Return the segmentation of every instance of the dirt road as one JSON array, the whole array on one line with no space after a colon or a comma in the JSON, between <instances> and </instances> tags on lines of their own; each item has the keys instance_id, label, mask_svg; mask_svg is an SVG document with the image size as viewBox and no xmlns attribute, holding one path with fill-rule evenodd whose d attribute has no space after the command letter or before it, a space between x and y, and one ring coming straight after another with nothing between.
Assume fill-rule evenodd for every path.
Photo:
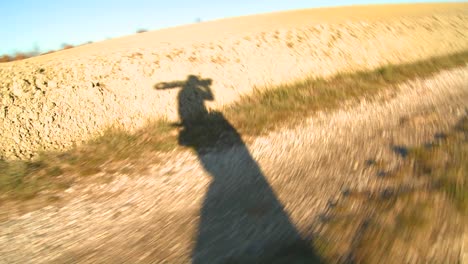
<instances>
[{"instance_id":1,"label":"dirt road","mask_svg":"<svg viewBox=\"0 0 468 264\"><path fill-rule=\"evenodd\" d=\"M318 114L290 129L283 129L246 144L239 136L237 146L214 153L190 152L166 154L163 158L164 162L151 168L146 175L120 175L114 182L71 187L63 195L65 205L48 207L20 216L14 216L0 223L0 263L188 263L243 263L275 260L279 262L290 257L313 259L316 254L313 248L306 246L320 228L319 216L326 210L328 204L341 196L344 190L382 188L386 183L377 170L366 166L366 161L372 159L384 162L388 170L396 168L403 159L395 150L394 146L421 145L431 140L435 134L447 130L468 112L468 66L440 73L431 79L411 81L390 92L384 92L376 102L353 103L334 112ZM455 238L438 243L436 253L416 256L416 260L425 262L438 259L438 254L455 258L461 254L461 239Z\"/></svg>"}]
</instances>

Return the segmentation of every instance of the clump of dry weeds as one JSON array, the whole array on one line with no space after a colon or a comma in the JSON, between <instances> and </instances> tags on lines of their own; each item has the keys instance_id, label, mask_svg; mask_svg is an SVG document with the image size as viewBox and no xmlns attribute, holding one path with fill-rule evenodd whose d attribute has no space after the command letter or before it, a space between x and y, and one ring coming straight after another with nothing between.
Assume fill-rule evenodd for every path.
<instances>
[{"instance_id":1,"label":"clump of dry weeds","mask_svg":"<svg viewBox=\"0 0 468 264\"><path fill-rule=\"evenodd\" d=\"M446 134L436 134L433 142L423 146L406 149L407 154L405 164L398 170L386 176L394 181L395 188L373 191L348 191L334 206L324 218L324 230L321 236L315 243L327 259L339 259L343 262L374 263L393 263L410 262L457 263L460 249L456 242L463 233L463 226L468 210L468 117L464 117L453 130ZM412 179L424 183L413 186L403 182ZM438 251L451 252L448 256Z\"/></svg>"}]
</instances>

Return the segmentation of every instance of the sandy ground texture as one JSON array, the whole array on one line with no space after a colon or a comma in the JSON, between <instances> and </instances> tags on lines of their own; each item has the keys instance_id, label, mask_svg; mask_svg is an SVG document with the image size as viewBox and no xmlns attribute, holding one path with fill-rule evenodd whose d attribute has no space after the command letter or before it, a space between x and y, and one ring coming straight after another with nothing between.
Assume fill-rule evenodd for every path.
<instances>
[{"instance_id":1,"label":"sandy ground texture","mask_svg":"<svg viewBox=\"0 0 468 264\"><path fill-rule=\"evenodd\" d=\"M395 90L381 94L379 100L373 102L363 101L329 113L320 113L302 122L295 128L280 130L255 140L249 145L241 145L218 152L205 154L190 152L167 154L160 165L154 165L146 175L119 175L112 183L75 186L62 193L62 198L68 202L62 206L49 206L24 215L11 216L0 223L0 263L188 263L255 263L275 252L281 252L290 245L320 231L319 215L325 213L329 202L340 198L346 189L376 189L385 187L387 183L376 170L367 168L366 159L384 160L390 171L402 162L402 157L393 150L392 146L417 146L429 142L436 134L447 130L468 113L468 66L443 72L431 78L405 83ZM431 228L431 235L436 242L425 248L403 248L393 263L457 263L461 256L463 231L461 219L450 219L444 229L437 225ZM276 261L277 255L270 255Z\"/></svg>"},{"instance_id":2,"label":"sandy ground texture","mask_svg":"<svg viewBox=\"0 0 468 264\"><path fill-rule=\"evenodd\" d=\"M291 81L309 76L328 76L338 72L370 69L388 63L402 63L468 49L468 3L451 4L430 4L350 7L303 10L244 17L209 22L145 33L83 46L21 61L0 64L0 158L15 159L31 158L38 150L59 150L69 148L74 142L79 143L101 132L105 126L120 124L129 129L140 127L148 118L166 117L173 119L177 118L176 99L177 90L157 91L153 85L162 82L185 80L192 74L211 79L215 100L209 107L216 108L236 100L243 94L249 94L253 89Z\"/></svg>"}]
</instances>

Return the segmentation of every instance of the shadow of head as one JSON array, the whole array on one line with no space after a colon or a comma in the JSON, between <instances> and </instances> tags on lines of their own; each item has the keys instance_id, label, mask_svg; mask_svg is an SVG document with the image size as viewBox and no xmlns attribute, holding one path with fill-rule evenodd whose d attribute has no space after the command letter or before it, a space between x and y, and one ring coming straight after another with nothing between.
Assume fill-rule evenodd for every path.
<instances>
[{"instance_id":1,"label":"shadow of head","mask_svg":"<svg viewBox=\"0 0 468 264\"><path fill-rule=\"evenodd\" d=\"M197 76L193 75L189 75L187 79L187 83L188 85L199 86L211 86L212 82L212 80L210 79L201 79Z\"/></svg>"}]
</instances>

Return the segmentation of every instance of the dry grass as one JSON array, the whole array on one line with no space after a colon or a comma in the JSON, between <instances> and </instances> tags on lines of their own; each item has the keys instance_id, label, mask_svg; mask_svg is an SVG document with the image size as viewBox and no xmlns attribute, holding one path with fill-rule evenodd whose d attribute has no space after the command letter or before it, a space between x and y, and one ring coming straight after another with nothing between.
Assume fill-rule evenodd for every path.
<instances>
[{"instance_id":1,"label":"dry grass","mask_svg":"<svg viewBox=\"0 0 468 264\"><path fill-rule=\"evenodd\" d=\"M53 152L40 153L38 157L31 161L6 161L0 160L0 197L6 199L28 199L45 190L57 190L68 188L77 177L89 176L102 172L113 173L117 172L128 173L128 167L113 169L112 163L123 161L131 162L153 151L167 151L176 147L176 140L174 135L169 132L173 129L166 121L151 122L143 129L130 133L118 128L109 128L100 136L78 147L74 147L69 151L57 153Z\"/></svg>"},{"instance_id":2,"label":"dry grass","mask_svg":"<svg viewBox=\"0 0 468 264\"><path fill-rule=\"evenodd\" d=\"M459 53L403 65L389 65L375 71L341 74L327 80L309 78L297 83L279 86L244 97L238 102L224 109L223 115L243 136L257 136L272 130L279 126L292 125L319 110L329 110L339 107L344 101L371 98L384 89L388 89L399 83L416 78L425 78L439 71L465 65L468 60L468 52ZM151 123L133 134L117 128L108 129L103 135L78 147L62 153L43 153L34 161L0 161L0 197L8 199L23 198L30 198L43 190L63 188L72 184L75 177L91 175L101 172L107 172L106 168L117 162L136 163L144 155L153 152L163 152L177 147L177 128L165 121L149 122ZM216 124L216 120L199 120L193 129L193 135L199 137L192 142L200 141L200 146L213 146L219 139L208 135L196 133L198 127L205 133L204 123ZM212 127L213 135L220 135L219 130L226 129L221 124L220 127ZM217 118L216 114L207 118Z\"/></svg>"},{"instance_id":3,"label":"dry grass","mask_svg":"<svg viewBox=\"0 0 468 264\"><path fill-rule=\"evenodd\" d=\"M390 88L394 85L414 79L428 77L443 69L449 69L464 65L468 62L468 51L441 57L435 57L430 59L409 64L397 65L388 65L374 71L340 74L327 80L310 78L296 83L274 87L265 91L259 91L242 99L231 107L226 108L224 112L226 117L242 135L257 135L275 128L279 123L284 124L285 122L291 124L301 120L306 116L314 113L319 110L327 110L337 108L346 100L350 100L366 98L370 99L379 92L386 88Z\"/></svg>"},{"instance_id":4,"label":"dry grass","mask_svg":"<svg viewBox=\"0 0 468 264\"><path fill-rule=\"evenodd\" d=\"M468 211L468 117L464 117L454 129L445 135L436 135L433 142L424 146L407 149L406 164L399 170L386 177L395 180L395 188L378 191L350 191L329 213L324 232L318 243L323 255L328 259L341 258L348 261L363 263L397 263L404 262L406 257L412 254L418 256L419 262L448 263L457 263L456 248L449 242L461 235L462 222ZM436 250L456 251L452 255L453 259L436 259L441 256L429 256L428 252L440 241L445 241L445 245L450 245L450 249L445 249L438 245ZM423 179L425 183L421 186L413 187L407 186L402 182L412 179L417 180ZM438 254L445 258L445 254Z\"/></svg>"},{"instance_id":5,"label":"dry grass","mask_svg":"<svg viewBox=\"0 0 468 264\"><path fill-rule=\"evenodd\" d=\"M452 202L455 207L463 214L467 215L468 211L468 121L468 117L464 117L450 134L440 134L436 135L436 140L432 145L416 148L410 150L410 158L413 158L415 162L415 174L424 176L431 180L436 189L442 191Z\"/></svg>"}]
</instances>

